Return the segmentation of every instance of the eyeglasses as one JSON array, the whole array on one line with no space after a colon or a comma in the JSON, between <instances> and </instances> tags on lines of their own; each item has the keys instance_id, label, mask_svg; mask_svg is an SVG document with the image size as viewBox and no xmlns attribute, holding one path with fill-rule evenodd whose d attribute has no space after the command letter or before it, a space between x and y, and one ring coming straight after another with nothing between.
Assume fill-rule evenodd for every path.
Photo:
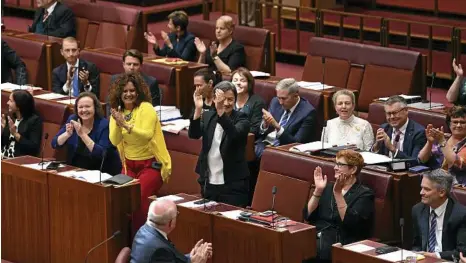
<instances>
[{"instance_id":1,"label":"eyeglasses","mask_svg":"<svg viewBox=\"0 0 466 263\"><path fill-rule=\"evenodd\" d=\"M336 162L335 165L339 168L343 167L344 166L349 166L347 167L351 166L353 166L349 164Z\"/></svg>"},{"instance_id":2,"label":"eyeglasses","mask_svg":"<svg viewBox=\"0 0 466 263\"><path fill-rule=\"evenodd\" d=\"M391 115L395 116L397 115L402 111L406 109L406 107L404 107L400 109L395 111L389 112L385 112L386 116L390 116Z\"/></svg>"}]
</instances>

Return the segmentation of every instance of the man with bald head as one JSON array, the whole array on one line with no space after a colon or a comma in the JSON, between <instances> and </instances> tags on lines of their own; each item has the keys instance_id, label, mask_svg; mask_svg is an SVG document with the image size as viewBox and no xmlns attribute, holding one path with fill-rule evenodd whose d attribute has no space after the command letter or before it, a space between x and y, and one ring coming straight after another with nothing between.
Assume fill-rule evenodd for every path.
<instances>
[{"instance_id":1,"label":"man with bald head","mask_svg":"<svg viewBox=\"0 0 466 263\"><path fill-rule=\"evenodd\" d=\"M199 240L189 254L185 255L177 251L173 244L168 239L168 235L176 226L176 220L178 213L176 205L173 201L167 200L157 200L152 202L149 208L147 222L139 230L135 236L132 247L130 263L153 263L164 262L179 263L205 263L212 255L212 244Z\"/></svg>"}]
</instances>

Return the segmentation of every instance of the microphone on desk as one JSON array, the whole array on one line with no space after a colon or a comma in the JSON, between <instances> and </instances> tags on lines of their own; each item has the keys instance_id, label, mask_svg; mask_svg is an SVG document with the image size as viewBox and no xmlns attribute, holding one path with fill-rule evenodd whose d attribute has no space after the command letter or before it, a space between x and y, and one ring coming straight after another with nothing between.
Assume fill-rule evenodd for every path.
<instances>
[{"instance_id":1,"label":"microphone on desk","mask_svg":"<svg viewBox=\"0 0 466 263\"><path fill-rule=\"evenodd\" d=\"M429 94L429 110L433 109L432 108L432 90L434 82L436 75L436 73L434 72L432 72L432 78Z\"/></svg>"},{"instance_id":2,"label":"microphone on desk","mask_svg":"<svg viewBox=\"0 0 466 263\"><path fill-rule=\"evenodd\" d=\"M41 168L43 171L44 169L44 152L46 143L48 139L49 134L47 133L45 133L41 151L41 163L40 163L42 167Z\"/></svg>"},{"instance_id":3,"label":"microphone on desk","mask_svg":"<svg viewBox=\"0 0 466 263\"><path fill-rule=\"evenodd\" d=\"M322 68L323 66L322 75L322 91L326 90L325 89L325 74L326 68L325 64L326 58L324 57L322 57Z\"/></svg>"},{"instance_id":4,"label":"microphone on desk","mask_svg":"<svg viewBox=\"0 0 466 263\"><path fill-rule=\"evenodd\" d=\"M272 228L276 227L274 225L274 219L275 219L274 215L274 211L275 199L277 191L277 187L275 186L273 186L272 189L272 204L271 208L272 214L272 219L271 224Z\"/></svg>"},{"instance_id":5,"label":"microphone on desk","mask_svg":"<svg viewBox=\"0 0 466 263\"><path fill-rule=\"evenodd\" d=\"M89 255L97 248L104 244L110 240L121 234L121 231L119 230L117 230L114 234L105 240L95 246L89 250L85 258L85 261L83 262L87 263Z\"/></svg>"},{"instance_id":6,"label":"microphone on desk","mask_svg":"<svg viewBox=\"0 0 466 263\"><path fill-rule=\"evenodd\" d=\"M102 184L102 170L105 159L107 152L106 150L103 150L101 163L100 167L99 176L99 184Z\"/></svg>"},{"instance_id":7,"label":"microphone on desk","mask_svg":"<svg viewBox=\"0 0 466 263\"><path fill-rule=\"evenodd\" d=\"M399 222L401 231L401 262L405 262L403 256L403 250L404 236L403 232L404 228L404 218L400 218Z\"/></svg>"}]
</instances>

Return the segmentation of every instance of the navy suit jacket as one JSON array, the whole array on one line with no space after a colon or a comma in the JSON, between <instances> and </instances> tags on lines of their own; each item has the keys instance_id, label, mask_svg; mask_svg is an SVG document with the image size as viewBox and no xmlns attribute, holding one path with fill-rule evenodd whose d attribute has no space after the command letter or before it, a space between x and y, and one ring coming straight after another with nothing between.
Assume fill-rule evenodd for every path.
<instances>
[{"instance_id":1,"label":"navy suit jacket","mask_svg":"<svg viewBox=\"0 0 466 263\"><path fill-rule=\"evenodd\" d=\"M89 136L95 143L93 151L89 153L92 158L101 159L105 150L107 150L104 163L102 171L113 175L120 174L122 167L119 155L117 149L110 143L109 136L109 121L104 118L95 118L94 121L93 128ZM77 120L78 116L73 113L52 140L51 144L54 149L67 145L67 163L71 165L78 146L78 134L74 131L71 137L60 147L57 142L58 137L66 131L66 124L71 122L71 120ZM95 170L100 170L100 167L95 167Z\"/></svg>"},{"instance_id":2,"label":"navy suit jacket","mask_svg":"<svg viewBox=\"0 0 466 263\"><path fill-rule=\"evenodd\" d=\"M46 32L47 35L61 38L70 37L68 36L76 37L76 23L75 16L72 10L64 4L58 1L57 4L52 12L45 22ZM37 24L42 17L45 9L40 7L35 13L33 23L31 27L29 28L29 32L35 32Z\"/></svg>"},{"instance_id":3,"label":"navy suit jacket","mask_svg":"<svg viewBox=\"0 0 466 263\"><path fill-rule=\"evenodd\" d=\"M196 62L197 53L197 49L194 43L195 36L189 32L185 32L185 34L180 38L177 43L177 37L176 33L169 33L168 36L173 46L173 49L171 49L165 44L161 50L157 45L157 48L154 47L154 53L160 56L164 56L175 58L180 58L186 61L191 61Z\"/></svg>"},{"instance_id":4,"label":"navy suit jacket","mask_svg":"<svg viewBox=\"0 0 466 263\"><path fill-rule=\"evenodd\" d=\"M466 251L466 208L451 198L449 198L445 212L442 230L442 252L439 253L442 259L448 260L452 260L452 255L454 255L458 258L459 251ZM427 251L429 231L430 207L422 203L418 203L412 208L413 230L413 251Z\"/></svg>"},{"instance_id":5,"label":"navy suit jacket","mask_svg":"<svg viewBox=\"0 0 466 263\"><path fill-rule=\"evenodd\" d=\"M425 134L425 127L418 123L412 120L408 120L408 124L406 130L403 143L403 151L398 151L397 155L393 158L402 159L409 158L413 158L417 160L419 152L425 145L427 140ZM391 139L393 132L393 127L386 123L380 125ZM384 146L386 145L382 143L378 153L388 156L390 151ZM410 163L415 166L419 161L414 161Z\"/></svg>"},{"instance_id":6,"label":"navy suit jacket","mask_svg":"<svg viewBox=\"0 0 466 263\"><path fill-rule=\"evenodd\" d=\"M173 244L165 238L162 234L152 227L146 223L139 229L134 238L132 246L130 263L190 263L190 258L177 251Z\"/></svg>"},{"instance_id":7,"label":"navy suit jacket","mask_svg":"<svg viewBox=\"0 0 466 263\"><path fill-rule=\"evenodd\" d=\"M84 68L89 72L89 77L88 79L92 88L91 92L93 92L99 100L100 88L100 72L96 66L96 65L88 61L83 60L79 58L79 72ZM56 93L67 95L63 90L63 87L67 80L68 69L66 63L65 63L53 69L52 76L52 91ZM81 81L77 81L79 82L79 89L80 93L85 91L84 85ZM72 88L72 85L69 86Z\"/></svg>"}]
</instances>

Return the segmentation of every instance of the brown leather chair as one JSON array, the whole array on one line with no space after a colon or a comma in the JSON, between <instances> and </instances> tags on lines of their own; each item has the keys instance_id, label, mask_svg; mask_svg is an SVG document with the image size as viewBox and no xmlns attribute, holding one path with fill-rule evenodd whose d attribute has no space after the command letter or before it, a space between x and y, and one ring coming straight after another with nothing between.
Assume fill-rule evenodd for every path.
<instances>
[{"instance_id":1,"label":"brown leather chair","mask_svg":"<svg viewBox=\"0 0 466 263\"><path fill-rule=\"evenodd\" d=\"M115 263L128 263L130 259L131 252L131 248L127 247L124 247L120 252L117 257L115 261Z\"/></svg>"},{"instance_id":2,"label":"brown leather chair","mask_svg":"<svg viewBox=\"0 0 466 263\"><path fill-rule=\"evenodd\" d=\"M325 83L331 85L342 88L346 88L359 91L357 106L358 111L368 112L369 105L375 98L389 96L395 94L416 94L425 97L425 68L423 64L422 56L419 52L382 47L349 42L317 37L310 38L309 52L307 56L302 79L306 81L322 81L322 76L325 68ZM325 64L322 63L322 57L326 57Z\"/></svg>"},{"instance_id":3,"label":"brown leather chair","mask_svg":"<svg viewBox=\"0 0 466 263\"><path fill-rule=\"evenodd\" d=\"M311 184L309 182L279 174L272 173L265 171L260 171L257 181L252 202L251 208L256 211L263 211L271 209L272 199L272 189L275 185L277 189L274 209L279 214L290 218L295 221L302 222L303 218L302 210L306 205L309 198L309 193Z\"/></svg>"},{"instance_id":4,"label":"brown leather chair","mask_svg":"<svg viewBox=\"0 0 466 263\"><path fill-rule=\"evenodd\" d=\"M26 65L27 70L28 74L28 83L32 84L39 87L46 89L48 88L47 72L46 63L46 45L42 42L36 41L20 38L2 35L2 39L6 41L9 46L18 54Z\"/></svg>"},{"instance_id":5,"label":"brown leather chair","mask_svg":"<svg viewBox=\"0 0 466 263\"><path fill-rule=\"evenodd\" d=\"M110 87L111 82L110 81L112 75L124 72L122 59L122 55L112 54L91 50L83 50L80 54L80 58L93 62L100 70L100 101L106 101ZM175 68L167 65L145 61L141 70L145 73L156 78L163 95L162 100L162 105L175 105Z\"/></svg>"},{"instance_id":6,"label":"brown leather chair","mask_svg":"<svg viewBox=\"0 0 466 263\"><path fill-rule=\"evenodd\" d=\"M254 28L242 26L236 26L233 34L233 38L244 45L247 58L246 59L246 67L251 70L255 70L267 72L274 74L275 72L275 49L270 47L274 40L274 38L270 31L262 28ZM216 40L215 33L215 21L194 20L190 20L187 30L203 41L206 45L210 45L211 42Z\"/></svg>"},{"instance_id":7,"label":"brown leather chair","mask_svg":"<svg viewBox=\"0 0 466 263\"><path fill-rule=\"evenodd\" d=\"M99 2L91 3L90 1L74 0L65 0L64 3L73 10L76 17L77 25L77 39L79 40L81 48L117 47L125 49L133 48L140 50L147 50L147 41L144 41L144 30L142 26L142 15L141 11L133 8L119 5L106 5Z\"/></svg>"}]
</instances>

